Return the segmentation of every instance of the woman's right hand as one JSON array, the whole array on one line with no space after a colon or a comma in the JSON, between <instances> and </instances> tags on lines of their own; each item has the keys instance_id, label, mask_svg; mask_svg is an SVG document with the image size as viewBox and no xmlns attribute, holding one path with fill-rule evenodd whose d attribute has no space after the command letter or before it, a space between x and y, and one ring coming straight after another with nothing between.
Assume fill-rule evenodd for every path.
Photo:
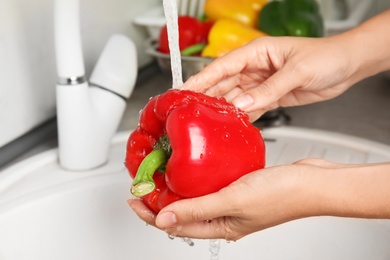
<instances>
[{"instance_id":1,"label":"woman's right hand","mask_svg":"<svg viewBox=\"0 0 390 260\"><path fill-rule=\"evenodd\" d=\"M365 78L390 68L390 34L386 26L390 21L390 10L371 19L354 29L332 37L320 38L274 37L261 37L242 47L237 49L214 61L199 73L192 77L184 84L183 88L206 93L212 96L225 96L229 101L249 114L253 121L267 111L275 108L302 105L330 99L339 95L355 83Z\"/></svg>"},{"instance_id":2,"label":"woman's right hand","mask_svg":"<svg viewBox=\"0 0 390 260\"><path fill-rule=\"evenodd\" d=\"M184 84L184 88L201 92L214 96L224 96L235 105L250 114L253 121L268 110L274 109L280 106L284 107L301 105L330 99L341 94L359 79L352 77L356 67L353 63L349 49L345 44L340 44L337 37L316 39L312 38L280 37L262 37L214 61L199 73L191 78Z\"/></svg>"}]
</instances>

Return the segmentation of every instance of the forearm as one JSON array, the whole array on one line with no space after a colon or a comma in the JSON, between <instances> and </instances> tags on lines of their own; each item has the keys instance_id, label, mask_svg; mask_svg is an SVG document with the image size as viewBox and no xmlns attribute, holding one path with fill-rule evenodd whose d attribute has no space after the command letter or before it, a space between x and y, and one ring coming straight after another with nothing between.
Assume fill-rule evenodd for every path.
<instances>
[{"instance_id":1,"label":"forearm","mask_svg":"<svg viewBox=\"0 0 390 260\"><path fill-rule=\"evenodd\" d=\"M311 215L327 215L345 217L368 218L390 218L390 163L385 164L371 164L355 166L341 166L337 168L325 169L321 172L312 174L308 172L309 183L301 183L306 187L311 184L310 193L310 199L307 200L312 210Z\"/></svg>"},{"instance_id":2,"label":"forearm","mask_svg":"<svg viewBox=\"0 0 390 260\"><path fill-rule=\"evenodd\" d=\"M390 10L388 10L368 20L359 26L345 33L335 36L334 39L344 46L346 51L350 54L351 58L350 66L353 71L353 74L350 79L355 82L383 71L390 70L390 33L388 25L390 24Z\"/></svg>"}]
</instances>

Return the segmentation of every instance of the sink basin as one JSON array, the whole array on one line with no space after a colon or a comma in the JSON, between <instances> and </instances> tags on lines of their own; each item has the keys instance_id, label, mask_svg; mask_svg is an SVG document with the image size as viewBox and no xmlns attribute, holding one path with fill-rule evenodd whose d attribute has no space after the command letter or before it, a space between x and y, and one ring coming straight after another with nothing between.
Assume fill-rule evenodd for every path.
<instances>
[{"instance_id":1,"label":"sink basin","mask_svg":"<svg viewBox=\"0 0 390 260\"><path fill-rule=\"evenodd\" d=\"M57 163L57 153L55 149L44 152L19 163L7 169L0 174L0 259L14 260L35 259L43 260L82 259L149 259L210 259L209 240L194 240L195 245L191 247L178 238L170 239L165 233L147 225L137 218L127 205L126 200L130 197L129 190L131 180L124 167L125 147L129 132L117 133L112 143L109 161L105 166L86 172L70 172L60 168ZM219 256L221 260L240 259L374 259L390 259L390 220L373 220L327 217L315 217L290 222L248 236L236 242L222 241ZM382 162L390 160L390 147L358 138L322 131L288 127L266 129L262 132L267 141L267 162L268 166L292 162L307 157L320 157L330 160L348 163Z\"/></svg>"}]
</instances>

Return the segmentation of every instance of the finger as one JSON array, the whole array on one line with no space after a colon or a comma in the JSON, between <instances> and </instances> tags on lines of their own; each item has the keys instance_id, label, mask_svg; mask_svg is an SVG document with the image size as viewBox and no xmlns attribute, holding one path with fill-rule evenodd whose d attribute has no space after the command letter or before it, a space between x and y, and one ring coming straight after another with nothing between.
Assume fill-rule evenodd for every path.
<instances>
[{"instance_id":1,"label":"finger","mask_svg":"<svg viewBox=\"0 0 390 260\"><path fill-rule=\"evenodd\" d=\"M298 77L294 76L294 70L287 68L283 68L275 73L263 82L258 86L247 90L232 100L232 103L239 108L247 112L250 112L261 109L265 110L274 109L278 106L278 101L284 96L292 90L301 86L302 86L302 77Z\"/></svg>"},{"instance_id":2,"label":"finger","mask_svg":"<svg viewBox=\"0 0 390 260\"><path fill-rule=\"evenodd\" d=\"M250 122L254 122L258 119L269 110L264 109L265 110L258 110L251 112L248 113L249 118ZM270 110L272 109L268 109Z\"/></svg>"},{"instance_id":3,"label":"finger","mask_svg":"<svg viewBox=\"0 0 390 260\"><path fill-rule=\"evenodd\" d=\"M127 201L129 205L137 215L141 219L147 223L147 224L163 230L172 236L183 237L200 238L204 239L221 238L232 240L230 234L230 228L220 228L221 224L219 221L215 220L212 221L208 220L192 223L181 225L183 224L179 224L171 225L168 227L161 227L156 225L156 215L151 211L146 206L140 199L131 199ZM159 218L172 218L172 216L169 216L169 211ZM223 221L222 226L226 223Z\"/></svg>"},{"instance_id":4,"label":"finger","mask_svg":"<svg viewBox=\"0 0 390 260\"><path fill-rule=\"evenodd\" d=\"M227 89L234 84L235 80L229 80L232 74L228 72L229 68L225 65L228 64L217 59L197 74L189 78L183 85L182 89L186 89L190 90L204 93L210 90L209 94L213 95L213 93L219 94L222 90L222 92ZM211 91L211 88L215 89Z\"/></svg>"},{"instance_id":5,"label":"finger","mask_svg":"<svg viewBox=\"0 0 390 260\"><path fill-rule=\"evenodd\" d=\"M190 223L182 225L178 225L166 228L164 231L173 236L200 239L225 239L230 241L234 241L238 239L244 235L237 232L233 231L227 223L230 223L231 218L227 217L222 217L224 218L219 218L208 221L204 221L200 222Z\"/></svg>"},{"instance_id":6,"label":"finger","mask_svg":"<svg viewBox=\"0 0 390 260\"><path fill-rule=\"evenodd\" d=\"M205 92L212 87L216 85L223 80L227 79L240 73L246 66L247 60L248 60L246 48L243 47L238 49L234 50L227 54L221 57L216 59L208 65L201 71L197 74L189 78L183 85L182 89L186 89L201 92ZM229 84L226 86L232 86Z\"/></svg>"},{"instance_id":7,"label":"finger","mask_svg":"<svg viewBox=\"0 0 390 260\"><path fill-rule=\"evenodd\" d=\"M196 198L181 200L173 203L162 209L156 218L156 225L162 229L165 229L172 226L183 225L190 223L202 222L206 221L222 216L227 216L230 214L229 207L226 203L226 196L224 199L220 192L219 192Z\"/></svg>"},{"instance_id":8,"label":"finger","mask_svg":"<svg viewBox=\"0 0 390 260\"><path fill-rule=\"evenodd\" d=\"M224 96L235 88L240 83L238 74L224 79L220 81L206 90L205 93L210 96L215 96L219 97L220 96Z\"/></svg>"},{"instance_id":9,"label":"finger","mask_svg":"<svg viewBox=\"0 0 390 260\"><path fill-rule=\"evenodd\" d=\"M236 97L242 93L243 91L242 89L238 87L235 87L228 92L223 95L225 99L229 102L230 102Z\"/></svg>"},{"instance_id":10,"label":"finger","mask_svg":"<svg viewBox=\"0 0 390 260\"><path fill-rule=\"evenodd\" d=\"M127 202L128 204L131 208L137 215L137 216L148 224L156 227L155 218L156 220L156 214L149 209L140 199L129 199Z\"/></svg>"}]
</instances>

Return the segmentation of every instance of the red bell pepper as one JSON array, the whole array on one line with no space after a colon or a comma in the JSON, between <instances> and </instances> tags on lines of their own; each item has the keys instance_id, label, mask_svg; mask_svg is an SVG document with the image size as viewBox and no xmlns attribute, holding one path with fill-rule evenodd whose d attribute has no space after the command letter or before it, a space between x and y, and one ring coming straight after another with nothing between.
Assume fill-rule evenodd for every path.
<instances>
[{"instance_id":1,"label":"red bell pepper","mask_svg":"<svg viewBox=\"0 0 390 260\"><path fill-rule=\"evenodd\" d=\"M245 174L264 167L265 163L265 151L264 142L259 129L251 124L247 115L222 98L210 97L204 94L185 90L170 90L149 100L140 115L139 127L129 136L125 163L133 180L131 191L135 196L141 197L146 205L156 212L165 206L179 199L196 197L215 192L228 185Z\"/></svg>"},{"instance_id":2,"label":"red bell pepper","mask_svg":"<svg viewBox=\"0 0 390 260\"><path fill-rule=\"evenodd\" d=\"M207 22L203 22L196 18L191 16L182 15L178 17L179 48L183 55L193 55L197 53L200 53L207 43L208 35L213 23L208 21ZM159 39L157 50L168 55L170 52L168 40L168 35L167 26L165 25L161 30L160 34ZM189 47L193 47L189 49Z\"/></svg>"}]
</instances>

